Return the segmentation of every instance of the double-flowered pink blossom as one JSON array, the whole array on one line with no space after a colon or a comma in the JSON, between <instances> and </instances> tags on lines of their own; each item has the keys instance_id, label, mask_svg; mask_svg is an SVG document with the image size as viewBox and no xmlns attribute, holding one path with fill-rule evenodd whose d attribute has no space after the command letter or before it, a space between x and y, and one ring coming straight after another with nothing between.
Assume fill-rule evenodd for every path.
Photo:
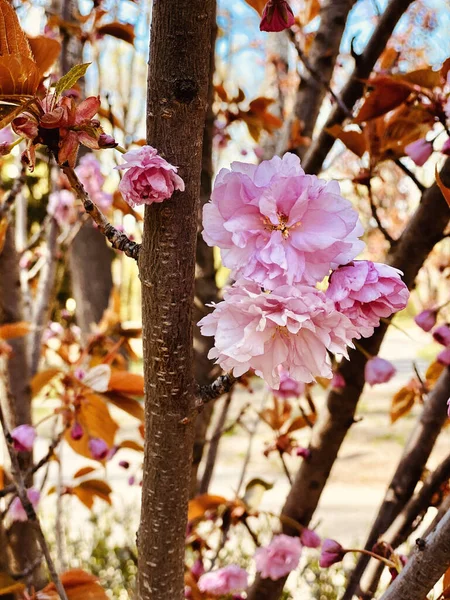
<instances>
[{"instance_id":1,"label":"double-flowered pink blossom","mask_svg":"<svg viewBox=\"0 0 450 600\"><path fill-rule=\"evenodd\" d=\"M132 150L123 155L125 162L115 168L125 171L118 188L126 202L133 207L145 204L161 203L166 199L171 197L175 190L184 191L185 186L181 177L177 175L177 168L169 163L159 155L156 149L150 146L144 146L138 150Z\"/></svg>"},{"instance_id":2,"label":"double-flowered pink blossom","mask_svg":"<svg viewBox=\"0 0 450 600\"><path fill-rule=\"evenodd\" d=\"M286 0L269 0L264 8L260 25L260 30L268 32L280 32L292 26L295 22L295 18L292 9Z\"/></svg>"},{"instance_id":3,"label":"double-flowered pink blossom","mask_svg":"<svg viewBox=\"0 0 450 600\"><path fill-rule=\"evenodd\" d=\"M374 385L388 382L396 374L396 369L392 363L380 357L376 356L367 361L365 368L365 381L370 385Z\"/></svg>"},{"instance_id":4,"label":"double-flowered pink blossom","mask_svg":"<svg viewBox=\"0 0 450 600\"><path fill-rule=\"evenodd\" d=\"M15 428L11 431L11 435L13 442L14 449L20 452L28 452L32 451L33 447L36 437L36 431L34 427L29 425L24 424L19 426Z\"/></svg>"},{"instance_id":5,"label":"double-flowered pink blossom","mask_svg":"<svg viewBox=\"0 0 450 600\"><path fill-rule=\"evenodd\" d=\"M96 438L94 437L89 440L88 444L89 450L92 456L96 460L103 460L107 457L109 452L109 448L105 441L101 438Z\"/></svg>"},{"instance_id":6,"label":"double-flowered pink blossom","mask_svg":"<svg viewBox=\"0 0 450 600\"><path fill-rule=\"evenodd\" d=\"M248 576L245 570L236 565L229 565L220 569L203 574L198 581L199 590L202 592L208 593L214 596L220 596L245 590L248 585Z\"/></svg>"},{"instance_id":7,"label":"double-flowered pink blossom","mask_svg":"<svg viewBox=\"0 0 450 600\"><path fill-rule=\"evenodd\" d=\"M321 544L321 539L319 535L313 530L306 528L301 532L300 540L303 546L311 548L318 548Z\"/></svg>"},{"instance_id":8,"label":"double-flowered pink blossom","mask_svg":"<svg viewBox=\"0 0 450 600\"><path fill-rule=\"evenodd\" d=\"M239 281L224 293L224 300L216 305L214 311L199 322L203 336L215 336L215 345L209 354L225 371L233 371L235 376L240 376L252 368L272 389L278 389L280 384L279 365L296 381L308 383L313 381L316 376L332 378L332 370L328 352L347 356L346 346L351 344L354 327L347 317L336 310L334 303L318 290L305 286L282 286L273 292L266 293L254 282Z\"/></svg>"},{"instance_id":9,"label":"double-flowered pink blossom","mask_svg":"<svg viewBox=\"0 0 450 600\"><path fill-rule=\"evenodd\" d=\"M260 573L263 578L269 578L275 581L287 575L298 566L302 550L302 545L298 537L293 537L283 534L275 536L268 546L257 549L255 553L256 570Z\"/></svg>"},{"instance_id":10,"label":"double-flowered pink blossom","mask_svg":"<svg viewBox=\"0 0 450 600\"><path fill-rule=\"evenodd\" d=\"M113 198L111 194L107 193L102 189L105 182L105 177L102 173L100 164L92 152L82 157L79 164L75 170L80 180L84 186L92 201L103 210L107 210L111 207Z\"/></svg>"},{"instance_id":11,"label":"double-flowered pink blossom","mask_svg":"<svg viewBox=\"0 0 450 600\"><path fill-rule=\"evenodd\" d=\"M326 295L335 302L336 308L350 319L355 328L355 337L369 337L380 323L380 318L386 318L405 307L409 297L409 291L401 279L402 272L384 264L367 261L354 261L347 265L340 267L332 273Z\"/></svg>"},{"instance_id":12,"label":"double-flowered pink blossom","mask_svg":"<svg viewBox=\"0 0 450 600\"><path fill-rule=\"evenodd\" d=\"M357 238L364 233L357 214L349 201L340 196L339 183L325 181L304 173L297 156L288 153L282 158L276 157L257 166L238 162L232 163L231 170L223 169L218 174L210 202L204 207L203 220L204 229L203 236L207 244L221 247L223 264L232 270L235 280L241 277L258 282L266 289L275 289L278 285L304 283L313 285L320 281L333 269L354 259L365 245Z\"/></svg>"},{"instance_id":13,"label":"double-flowered pink blossom","mask_svg":"<svg viewBox=\"0 0 450 600\"><path fill-rule=\"evenodd\" d=\"M338 562L342 560L346 552L342 546L337 541L330 539L326 539L323 543L320 557L319 562L319 566L323 568L327 568Z\"/></svg>"},{"instance_id":14,"label":"double-flowered pink blossom","mask_svg":"<svg viewBox=\"0 0 450 600\"><path fill-rule=\"evenodd\" d=\"M425 309L415 316L414 320L417 325L422 329L427 332L431 331L431 329L435 326L437 317L437 311L432 309Z\"/></svg>"}]
</instances>

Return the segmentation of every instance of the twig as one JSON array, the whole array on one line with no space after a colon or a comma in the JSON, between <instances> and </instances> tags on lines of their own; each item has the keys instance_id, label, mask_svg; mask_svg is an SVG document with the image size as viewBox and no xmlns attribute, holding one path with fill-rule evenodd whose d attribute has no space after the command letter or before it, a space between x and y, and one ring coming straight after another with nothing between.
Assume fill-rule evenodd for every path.
<instances>
[{"instance_id":1,"label":"twig","mask_svg":"<svg viewBox=\"0 0 450 600\"><path fill-rule=\"evenodd\" d=\"M312 76L317 81L328 91L337 104L346 115L350 118L353 116L351 110L347 107L343 101L333 90L329 84L315 68L311 64L301 48L292 29L288 29L287 32L289 38L293 44L301 61Z\"/></svg>"},{"instance_id":2,"label":"twig","mask_svg":"<svg viewBox=\"0 0 450 600\"><path fill-rule=\"evenodd\" d=\"M283 453L280 449L279 451L279 455L282 463L283 469L285 473L290 485L292 486L292 477L290 473L284 458Z\"/></svg>"},{"instance_id":3,"label":"twig","mask_svg":"<svg viewBox=\"0 0 450 600\"><path fill-rule=\"evenodd\" d=\"M367 185L368 191L368 195L371 211L372 216L376 222L379 230L392 247L396 242L396 241L390 234L384 226L381 221L377 211L377 207L375 205L373 198L372 189L370 183Z\"/></svg>"},{"instance_id":4,"label":"twig","mask_svg":"<svg viewBox=\"0 0 450 600\"><path fill-rule=\"evenodd\" d=\"M110 223L97 206L90 198L83 185L79 179L73 168L67 165L62 165L61 167L77 197L82 203L86 212L87 212L96 224L101 232L109 241L112 247L123 252L127 256L137 261L141 245L130 240L126 234L120 232Z\"/></svg>"},{"instance_id":5,"label":"twig","mask_svg":"<svg viewBox=\"0 0 450 600\"><path fill-rule=\"evenodd\" d=\"M243 465L242 466L241 472L236 492L236 497L239 498L241 491L245 478L248 465L250 461L252 450L253 440L260 422L260 418L259 413L263 408L268 396L268 392L265 392L262 398L261 403L260 410L259 410L251 428L249 431L249 437L247 450Z\"/></svg>"},{"instance_id":6,"label":"twig","mask_svg":"<svg viewBox=\"0 0 450 600\"><path fill-rule=\"evenodd\" d=\"M26 179L26 166L22 165L21 169L20 174L15 180L11 189L6 195L0 207L0 219L6 217L15 201L18 195L21 191L25 183Z\"/></svg>"},{"instance_id":7,"label":"twig","mask_svg":"<svg viewBox=\"0 0 450 600\"><path fill-rule=\"evenodd\" d=\"M394 161L397 166L413 181L421 193L425 192L426 187L420 182L412 171L399 159L395 159Z\"/></svg>"},{"instance_id":8,"label":"twig","mask_svg":"<svg viewBox=\"0 0 450 600\"><path fill-rule=\"evenodd\" d=\"M219 376L214 382L209 385L198 386L198 390L197 395L202 404L205 404L217 399L224 394L229 392L234 384L238 379L230 373L223 375Z\"/></svg>"},{"instance_id":9,"label":"twig","mask_svg":"<svg viewBox=\"0 0 450 600\"><path fill-rule=\"evenodd\" d=\"M68 600L67 595L57 572L38 517L34 508L28 497L24 476L21 471L18 456L14 448L14 442L6 423L2 409L0 406L0 421L6 441L11 463L11 472L17 491L19 498L29 520L33 525L36 532L37 539L47 563L50 575L61 600ZM2 364L2 373L1 373L6 394L11 395L8 382L4 358Z\"/></svg>"}]
</instances>

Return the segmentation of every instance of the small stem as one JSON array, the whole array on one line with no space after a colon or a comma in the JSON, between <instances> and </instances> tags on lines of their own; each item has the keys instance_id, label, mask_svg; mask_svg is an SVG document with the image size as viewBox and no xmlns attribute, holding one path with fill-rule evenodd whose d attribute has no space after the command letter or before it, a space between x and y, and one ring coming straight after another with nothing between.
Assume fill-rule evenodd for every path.
<instances>
[{"instance_id":1,"label":"small stem","mask_svg":"<svg viewBox=\"0 0 450 600\"><path fill-rule=\"evenodd\" d=\"M373 199L372 188L369 182L368 187L368 195L371 211L372 216L377 224L378 228L390 245L395 245L396 241L390 234L387 230L382 223Z\"/></svg>"},{"instance_id":2,"label":"small stem","mask_svg":"<svg viewBox=\"0 0 450 600\"><path fill-rule=\"evenodd\" d=\"M353 343L356 349L359 351L369 360L373 358L373 356L367 351L357 342L354 340L353 339Z\"/></svg>"},{"instance_id":3,"label":"small stem","mask_svg":"<svg viewBox=\"0 0 450 600\"><path fill-rule=\"evenodd\" d=\"M292 477L290 473L284 458L283 453L280 449L279 451L279 455L283 466L283 469L285 473L290 485L292 486Z\"/></svg>"},{"instance_id":4,"label":"small stem","mask_svg":"<svg viewBox=\"0 0 450 600\"><path fill-rule=\"evenodd\" d=\"M394 162L415 184L421 193L425 192L426 187L419 181L415 175L400 159L396 159Z\"/></svg>"},{"instance_id":5,"label":"small stem","mask_svg":"<svg viewBox=\"0 0 450 600\"><path fill-rule=\"evenodd\" d=\"M122 154L124 154L128 151L124 149L124 148L119 145L118 145L113 148Z\"/></svg>"},{"instance_id":6,"label":"small stem","mask_svg":"<svg viewBox=\"0 0 450 600\"><path fill-rule=\"evenodd\" d=\"M376 554L376 553L366 550L362 549L343 549L346 553L350 552L363 554L375 559L383 563L390 568L397 568L396 564L392 561L381 556Z\"/></svg>"}]
</instances>

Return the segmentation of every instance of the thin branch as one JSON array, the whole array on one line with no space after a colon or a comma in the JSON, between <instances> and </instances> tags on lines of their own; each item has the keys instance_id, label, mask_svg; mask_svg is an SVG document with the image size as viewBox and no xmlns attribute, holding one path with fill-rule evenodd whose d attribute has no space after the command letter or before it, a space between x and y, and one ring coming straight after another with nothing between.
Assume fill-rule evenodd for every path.
<instances>
[{"instance_id":1,"label":"thin branch","mask_svg":"<svg viewBox=\"0 0 450 600\"><path fill-rule=\"evenodd\" d=\"M279 454L282 464L284 472L287 478L290 485L292 486L293 481L292 478L291 474L287 466L286 462L284 458L283 453L280 449L279 452Z\"/></svg>"},{"instance_id":2,"label":"thin branch","mask_svg":"<svg viewBox=\"0 0 450 600\"><path fill-rule=\"evenodd\" d=\"M107 219L100 210L96 204L92 201L78 177L73 168L67 165L62 165L61 167L78 199L82 202L85 210L97 225L100 231L109 241L112 247L123 252L127 256L137 261L141 245L130 240L126 234L118 231Z\"/></svg>"},{"instance_id":3,"label":"thin branch","mask_svg":"<svg viewBox=\"0 0 450 600\"><path fill-rule=\"evenodd\" d=\"M350 118L352 118L352 111L348 108L339 95L334 92L328 81L324 79L320 72L319 72L313 67L301 48L292 29L288 29L287 32L289 38L293 44L300 59L305 67L315 80L319 82L330 94L341 110Z\"/></svg>"},{"instance_id":4,"label":"thin branch","mask_svg":"<svg viewBox=\"0 0 450 600\"><path fill-rule=\"evenodd\" d=\"M14 447L14 442L5 420L2 408L0 406L0 421L6 441L11 463L11 472L17 491L20 500L29 520L33 525L36 533L37 539L47 563L51 578L61 599L62 600L68 600L67 595L57 572L37 514L31 502L28 498L24 475L22 474L17 453ZM12 395L9 389L8 378L5 362L3 358L2 365L2 375L3 383L7 396Z\"/></svg>"},{"instance_id":5,"label":"thin branch","mask_svg":"<svg viewBox=\"0 0 450 600\"><path fill-rule=\"evenodd\" d=\"M208 385L198 386L197 398L204 404L208 403L217 399L224 394L229 392L234 384L238 379L230 373L218 377L215 381Z\"/></svg>"},{"instance_id":6,"label":"thin branch","mask_svg":"<svg viewBox=\"0 0 450 600\"><path fill-rule=\"evenodd\" d=\"M387 230L382 223L378 214L377 208L374 203L372 189L370 184L366 187L368 187L368 195L371 211L372 216L376 222L379 230L392 247L396 242L396 241L390 234Z\"/></svg>"},{"instance_id":7,"label":"thin branch","mask_svg":"<svg viewBox=\"0 0 450 600\"><path fill-rule=\"evenodd\" d=\"M11 189L6 195L0 207L0 220L7 216L13 205L18 195L21 191L25 183L26 179L26 166L22 165L21 169L20 174L15 180Z\"/></svg>"},{"instance_id":8,"label":"thin branch","mask_svg":"<svg viewBox=\"0 0 450 600\"><path fill-rule=\"evenodd\" d=\"M399 159L395 159L394 161L397 166L412 180L422 194L425 191L426 187L420 182L412 171Z\"/></svg>"}]
</instances>

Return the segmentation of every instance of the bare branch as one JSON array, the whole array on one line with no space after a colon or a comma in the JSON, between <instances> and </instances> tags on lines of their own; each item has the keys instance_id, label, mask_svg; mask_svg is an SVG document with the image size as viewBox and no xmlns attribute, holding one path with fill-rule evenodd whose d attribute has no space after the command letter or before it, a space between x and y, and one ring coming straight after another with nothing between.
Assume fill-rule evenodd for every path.
<instances>
[{"instance_id":1,"label":"bare branch","mask_svg":"<svg viewBox=\"0 0 450 600\"><path fill-rule=\"evenodd\" d=\"M83 185L79 179L73 168L67 165L62 165L61 168L68 179L71 186L79 200L81 201L86 211L91 217L98 227L101 232L109 241L112 247L123 252L127 256L137 261L141 247L138 243L131 241L125 233L120 232L110 223L97 206L90 198Z\"/></svg>"},{"instance_id":2,"label":"bare branch","mask_svg":"<svg viewBox=\"0 0 450 600\"><path fill-rule=\"evenodd\" d=\"M413 172L409 170L409 168L399 159L394 160L394 161L397 166L412 180L422 194L424 192L426 188L425 187L417 178Z\"/></svg>"},{"instance_id":3,"label":"bare branch","mask_svg":"<svg viewBox=\"0 0 450 600\"><path fill-rule=\"evenodd\" d=\"M25 183L26 179L26 166L22 165L21 169L20 174L15 180L11 189L6 195L0 207L0 220L8 214L12 207L18 195L21 191Z\"/></svg>"},{"instance_id":4,"label":"bare branch","mask_svg":"<svg viewBox=\"0 0 450 600\"><path fill-rule=\"evenodd\" d=\"M368 189L368 195L371 211L372 216L376 222L379 230L392 247L396 242L396 241L390 234L387 230L382 223L378 214L377 208L374 202L371 184L369 182Z\"/></svg>"}]
</instances>

